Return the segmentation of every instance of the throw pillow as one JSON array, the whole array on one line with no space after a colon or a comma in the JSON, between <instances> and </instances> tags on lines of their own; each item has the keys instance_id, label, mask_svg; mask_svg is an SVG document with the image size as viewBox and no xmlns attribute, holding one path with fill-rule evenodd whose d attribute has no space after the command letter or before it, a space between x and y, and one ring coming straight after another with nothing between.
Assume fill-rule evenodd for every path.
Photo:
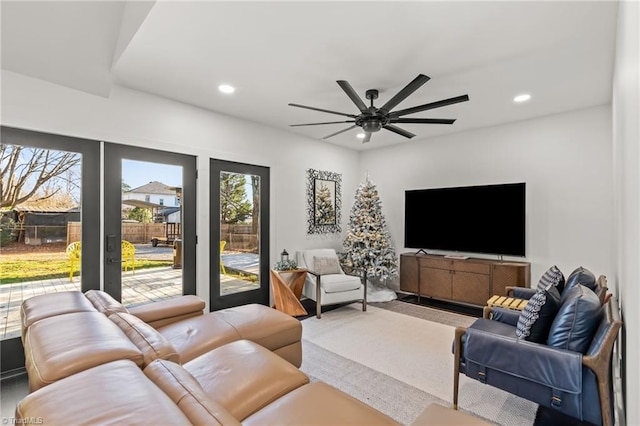
<instances>
[{"instance_id":1,"label":"throw pillow","mask_svg":"<svg viewBox=\"0 0 640 426\"><path fill-rule=\"evenodd\" d=\"M547 341L547 345L553 347L578 352L584 353L588 350L601 317L602 313L602 309L598 298L593 291L582 285L578 284L565 291L562 304L551 326Z\"/></svg>"},{"instance_id":2,"label":"throw pillow","mask_svg":"<svg viewBox=\"0 0 640 426\"><path fill-rule=\"evenodd\" d=\"M340 274L341 270L338 262L338 258L334 257L320 257L314 256L314 261L313 272L314 272L320 275L336 274Z\"/></svg>"},{"instance_id":3,"label":"throw pillow","mask_svg":"<svg viewBox=\"0 0 640 426\"><path fill-rule=\"evenodd\" d=\"M550 284L557 288L559 293L562 293L565 286L565 277L555 264L553 265L543 274L538 283L537 287L539 290L546 289Z\"/></svg>"},{"instance_id":4,"label":"throw pillow","mask_svg":"<svg viewBox=\"0 0 640 426\"><path fill-rule=\"evenodd\" d=\"M572 271L566 281L565 287L567 290L578 284L585 286L595 292L597 292L597 281L595 275L590 271L581 266Z\"/></svg>"},{"instance_id":5,"label":"throw pillow","mask_svg":"<svg viewBox=\"0 0 640 426\"><path fill-rule=\"evenodd\" d=\"M547 288L537 291L529 300L527 304L521 313L516 328L516 336L532 342L541 343L546 342L550 327L560 306L560 294L555 286L549 285Z\"/></svg>"}]
</instances>

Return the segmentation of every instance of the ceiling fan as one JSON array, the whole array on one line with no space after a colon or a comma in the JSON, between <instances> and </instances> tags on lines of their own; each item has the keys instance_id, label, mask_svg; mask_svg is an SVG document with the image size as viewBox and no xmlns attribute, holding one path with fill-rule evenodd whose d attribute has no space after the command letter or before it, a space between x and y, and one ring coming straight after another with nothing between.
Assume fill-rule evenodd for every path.
<instances>
[{"instance_id":1,"label":"ceiling fan","mask_svg":"<svg viewBox=\"0 0 640 426\"><path fill-rule=\"evenodd\" d=\"M366 98L372 102L368 108L348 82L343 80L338 80L337 83L360 110L360 114L350 114L297 104L289 103L290 106L350 117L352 120L301 124L294 124L290 127L345 123L355 123L354 125L324 137L323 141L327 139L360 126L365 133L363 143L369 142L372 134L379 131L383 128L390 131L408 138L413 138L414 134L394 125L394 123L439 124L453 124L456 119L412 118L402 118L402 116L467 101L469 100L468 94L438 101L397 111L391 110L429 80L428 76L420 74L380 108L374 107L373 101L378 98L379 92L375 89L366 90Z\"/></svg>"}]
</instances>

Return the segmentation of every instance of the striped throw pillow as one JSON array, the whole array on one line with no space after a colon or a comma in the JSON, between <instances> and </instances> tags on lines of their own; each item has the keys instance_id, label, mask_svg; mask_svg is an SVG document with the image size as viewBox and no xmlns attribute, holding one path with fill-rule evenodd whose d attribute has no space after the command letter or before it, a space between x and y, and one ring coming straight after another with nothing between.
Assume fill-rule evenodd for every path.
<instances>
[{"instance_id":1,"label":"striped throw pillow","mask_svg":"<svg viewBox=\"0 0 640 426\"><path fill-rule=\"evenodd\" d=\"M559 293L562 294L565 284L565 278L563 274L556 265L553 265L543 274L538 283L537 288L539 290L545 289L551 285L557 288Z\"/></svg>"}]
</instances>

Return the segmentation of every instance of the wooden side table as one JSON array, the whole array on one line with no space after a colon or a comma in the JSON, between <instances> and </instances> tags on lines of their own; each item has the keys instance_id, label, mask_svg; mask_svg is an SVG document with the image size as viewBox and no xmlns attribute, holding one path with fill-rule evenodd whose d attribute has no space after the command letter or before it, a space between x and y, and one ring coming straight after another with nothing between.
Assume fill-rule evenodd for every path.
<instances>
[{"instance_id":1,"label":"wooden side table","mask_svg":"<svg viewBox=\"0 0 640 426\"><path fill-rule=\"evenodd\" d=\"M504 308L521 311L527 304L529 300L526 300L504 296L494 295L487 301L487 305L491 307L499 307Z\"/></svg>"},{"instance_id":2,"label":"wooden side table","mask_svg":"<svg viewBox=\"0 0 640 426\"><path fill-rule=\"evenodd\" d=\"M309 315L300 302L302 291L307 274L306 269L293 269L295 270L280 271L270 270L271 285L276 309L292 316Z\"/></svg>"}]
</instances>

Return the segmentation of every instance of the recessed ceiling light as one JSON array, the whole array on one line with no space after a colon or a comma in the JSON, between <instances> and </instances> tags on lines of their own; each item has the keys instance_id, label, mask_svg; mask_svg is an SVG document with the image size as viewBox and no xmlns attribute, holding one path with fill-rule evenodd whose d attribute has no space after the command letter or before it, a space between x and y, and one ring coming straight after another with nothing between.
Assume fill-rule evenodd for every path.
<instances>
[{"instance_id":1,"label":"recessed ceiling light","mask_svg":"<svg viewBox=\"0 0 640 426\"><path fill-rule=\"evenodd\" d=\"M362 139L364 139L366 135L364 134L366 133L359 133L355 136L357 136L357 138Z\"/></svg>"},{"instance_id":2,"label":"recessed ceiling light","mask_svg":"<svg viewBox=\"0 0 640 426\"><path fill-rule=\"evenodd\" d=\"M232 86L227 84L223 84L218 87L219 91L223 93L228 94L234 93L235 89L236 88Z\"/></svg>"},{"instance_id":3,"label":"recessed ceiling light","mask_svg":"<svg viewBox=\"0 0 640 426\"><path fill-rule=\"evenodd\" d=\"M531 99L531 95L529 94L522 94L515 96L513 99L514 102L519 103L525 102L530 100Z\"/></svg>"}]
</instances>

